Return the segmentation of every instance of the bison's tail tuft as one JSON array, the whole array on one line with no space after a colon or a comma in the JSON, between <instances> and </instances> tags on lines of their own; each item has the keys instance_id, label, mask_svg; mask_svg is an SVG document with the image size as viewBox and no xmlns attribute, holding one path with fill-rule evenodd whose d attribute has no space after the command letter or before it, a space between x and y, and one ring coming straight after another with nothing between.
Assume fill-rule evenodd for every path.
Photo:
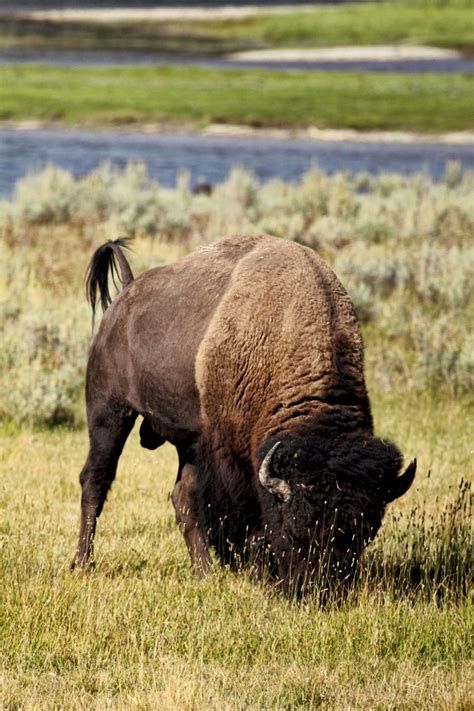
<instances>
[{"instance_id":1,"label":"bison's tail tuft","mask_svg":"<svg viewBox=\"0 0 474 711\"><path fill-rule=\"evenodd\" d=\"M134 277L129 264L121 249L128 249L131 238L119 238L113 241L109 241L97 249L93 255L88 268L86 276L86 294L92 308L93 322L94 323L97 299L97 290L99 294L101 306L104 312L112 302L112 298L109 289L109 274L111 274L113 282L117 287L115 279L118 276L124 288L134 280ZM117 265L117 261L120 268L120 275Z\"/></svg>"}]
</instances>

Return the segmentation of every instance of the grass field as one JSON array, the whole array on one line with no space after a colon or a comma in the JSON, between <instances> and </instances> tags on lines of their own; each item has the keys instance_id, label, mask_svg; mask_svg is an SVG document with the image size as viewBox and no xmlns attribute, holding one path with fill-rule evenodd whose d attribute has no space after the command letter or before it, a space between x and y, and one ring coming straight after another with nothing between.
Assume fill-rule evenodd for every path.
<instances>
[{"instance_id":1,"label":"grass field","mask_svg":"<svg viewBox=\"0 0 474 711\"><path fill-rule=\"evenodd\" d=\"M93 126L130 125L151 122L190 126L204 126L210 123L226 123L268 127L346 127L363 130L386 129L435 133L473 128L472 97L474 78L468 75L415 75L306 72L251 70L225 70L180 67L79 69L35 66L2 66L0 70L0 120L38 119L47 122Z\"/></svg>"},{"instance_id":2,"label":"grass field","mask_svg":"<svg viewBox=\"0 0 474 711\"><path fill-rule=\"evenodd\" d=\"M309 12L303 12L286 15L258 16L239 22L228 21L220 23L220 34L227 39L237 39L257 42L266 47L295 46L316 47L354 45L400 44L429 45L470 50L474 45L474 32L470 18L471 5L466 0L456 3L418 2L404 2L358 3L315 7ZM201 27L210 31L219 28L219 23L203 23Z\"/></svg>"},{"instance_id":3,"label":"grass field","mask_svg":"<svg viewBox=\"0 0 474 711\"><path fill-rule=\"evenodd\" d=\"M0 693L1 708L44 709L56 708L217 709L437 709L469 711L472 700L472 611L468 597L447 580L438 586L402 587L407 575L395 579L388 564L406 554L405 570L409 569L421 528L421 509L426 508L426 534L418 549L440 545L428 537L443 534L459 556L469 556L466 518L458 517L457 528L438 526L441 512L454 498L460 477L467 475L468 427L463 409L452 402L439 402L421 411L415 399L385 398L373 390L377 429L397 439L409 455L416 453L419 459L418 483L408 495L390 509L381 535L367 555L367 572L359 592L344 603L320 609L311 601L298 605L269 594L246 577L217 569L202 583L192 578L184 545L175 525L168 496L174 480L177 459L170 448L153 454L141 450L134 434L121 460L117 481L100 522L97 543L98 568L89 578L69 574L68 567L76 542L79 506L78 473L86 453L86 432L21 432L1 437L2 499L0 595L2 599ZM382 550L387 573L370 573L370 559ZM448 560L446 543L440 559Z\"/></svg>"},{"instance_id":4,"label":"grass field","mask_svg":"<svg viewBox=\"0 0 474 711\"><path fill-rule=\"evenodd\" d=\"M459 165L449 164L443 182L433 183L427 175L327 176L313 169L295 186L276 181L261 186L246 172L238 169L210 195L192 195L184 173L173 191L152 182L139 164L117 171L108 166L79 179L52 167L19 183L12 201L0 203L0 418L0 709L162 709L167 710L372 709L469 711L472 707L472 534L471 503L473 406L472 289L473 174L460 175ZM223 234L265 231L315 247L332 264L352 296L364 326L368 382L377 433L398 443L407 460L418 457L418 476L408 494L390 506L380 533L363 557L359 584L346 598L319 608L315 597L298 604L253 582L247 572L233 574L216 566L202 583L192 577L187 554L168 499L178 465L173 449L167 445L153 454L140 448L134 431L122 455L116 482L99 522L96 543L97 569L89 576L70 574L69 565L75 549L79 515L79 475L87 450L82 394L85 362L90 341L90 314L83 295L83 274L93 248L108 238L127 233L136 237L131 260L135 272L170 261Z\"/></svg>"},{"instance_id":5,"label":"grass field","mask_svg":"<svg viewBox=\"0 0 474 711\"><path fill-rule=\"evenodd\" d=\"M310 47L396 43L421 44L455 48L470 52L474 47L474 32L470 14L472 9L469 0L452 0L448 2L407 0L400 2L360 3L316 7L283 15L264 13L247 19L233 20L179 21L108 23L58 21L54 22L6 17L0 17L0 46L9 47L100 49L131 49L155 52L195 55L221 54L235 50L262 47L306 46Z\"/></svg>"}]
</instances>

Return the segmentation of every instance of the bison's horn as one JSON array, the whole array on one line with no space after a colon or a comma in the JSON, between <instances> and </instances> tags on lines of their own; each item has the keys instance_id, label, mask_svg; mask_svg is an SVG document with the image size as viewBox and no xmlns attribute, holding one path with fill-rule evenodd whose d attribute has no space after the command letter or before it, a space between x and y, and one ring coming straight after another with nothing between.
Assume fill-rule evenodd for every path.
<instances>
[{"instance_id":1,"label":"bison's horn","mask_svg":"<svg viewBox=\"0 0 474 711\"><path fill-rule=\"evenodd\" d=\"M263 460L259 470L259 479L261 484L271 493L279 497L282 501L287 502L291 499L291 489L287 482L281 479L272 477L270 475L271 461L275 451L282 442L277 442L269 451Z\"/></svg>"},{"instance_id":2,"label":"bison's horn","mask_svg":"<svg viewBox=\"0 0 474 711\"><path fill-rule=\"evenodd\" d=\"M385 495L385 502L388 503L393 501L407 492L413 482L415 476L417 465L416 458L409 465L405 472L400 476L394 478L387 488Z\"/></svg>"}]
</instances>

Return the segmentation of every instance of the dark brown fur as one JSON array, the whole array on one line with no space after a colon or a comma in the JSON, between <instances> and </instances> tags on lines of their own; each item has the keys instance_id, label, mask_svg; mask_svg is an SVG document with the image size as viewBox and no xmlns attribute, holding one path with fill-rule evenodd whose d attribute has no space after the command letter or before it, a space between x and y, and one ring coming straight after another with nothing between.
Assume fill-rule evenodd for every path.
<instances>
[{"instance_id":1,"label":"dark brown fur","mask_svg":"<svg viewBox=\"0 0 474 711\"><path fill-rule=\"evenodd\" d=\"M82 524L75 564L89 564L96 521L113 478L121 450L138 414L144 418L139 432L143 446L154 449L167 440L176 445L180 463L173 501L194 565L201 573L209 566L209 545L215 548L223 561L233 563L253 557L261 567L264 550L268 552L269 570L289 590L300 588L319 571L329 549L336 576L347 575L349 566L380 526L386 502L401 494L412 482L414 471L403 479L397 476L403 460L395 446L373 437L372 418L364 379L362 338L351 301L332 271L314 252L291 242L266 236L231 238L200 249L175 264L149 270L134 281L122 253L119 262L127 285L107 310L91 350L87 374L87 403L91 450L82 474ZM283 503L260 484L258 473L262 459L276 441L281 442L272 461L273 472L291 485L291 500ZM120 249L111 242L98 250L91 261L89 291L94 301L97 287L104 303L104 256Z\"/></svg>"}]
</instances>

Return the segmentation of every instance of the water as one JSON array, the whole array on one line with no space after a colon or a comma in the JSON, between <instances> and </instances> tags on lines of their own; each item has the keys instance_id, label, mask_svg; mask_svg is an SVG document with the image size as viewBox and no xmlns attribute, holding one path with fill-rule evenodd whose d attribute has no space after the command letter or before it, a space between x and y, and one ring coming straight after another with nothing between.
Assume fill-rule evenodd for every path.
<instances>
[{"instance_id":1,"label":"water","mask_svg":"<svg viewBox=\"0 0 474 711\"><path fill-rule=\"evenodd\" d=\"M86 51L49 49L2 49L0 53L0 64L15 64L38 63L59 66L81 67L120 66L157 66L169 63L182 66L200 66L225 69L240 68L260 68L278 70L309 71L350 71L373 72L422 73L436 72L441 73L474 73L474 57L451 59L398 60L394 61L320 61L276 62L260 61L250 62L208 57L195 58L176 56L171 57L155 53L126 50L114 50L106 51L90 50Z\"/></svg>"},{"instance_id":2,"label":"water","mask_svg":"<svg viewBox=\"0 0 474 711\"><path fill-rule=\"evenodd\" d=\"M447 160L460 160L463 169L474 169L474 145L451 145L425 142L419 143L379 143L356 141L324 141L259 137L230 137L180 133L170 134L147 134L104 131L73 131L54 129L28 130L0 129L0 196L10 196L17 180L31 170L39 170L49 163L57 164L79 176L94 170L101 162L108 160L120 168L132 159L145 161L151 176L167 186L175 186L178 171L183 168L190 170L193 185L202 181L216 183L225 180L231 168L237 164L251 170L261 182L276 177L289 181L297 181L303 173L314 165L329 173L345 170L377 174L382 171L410 173L424 169L435 179L442 178Z\"/></svg>"}]
</instances>

